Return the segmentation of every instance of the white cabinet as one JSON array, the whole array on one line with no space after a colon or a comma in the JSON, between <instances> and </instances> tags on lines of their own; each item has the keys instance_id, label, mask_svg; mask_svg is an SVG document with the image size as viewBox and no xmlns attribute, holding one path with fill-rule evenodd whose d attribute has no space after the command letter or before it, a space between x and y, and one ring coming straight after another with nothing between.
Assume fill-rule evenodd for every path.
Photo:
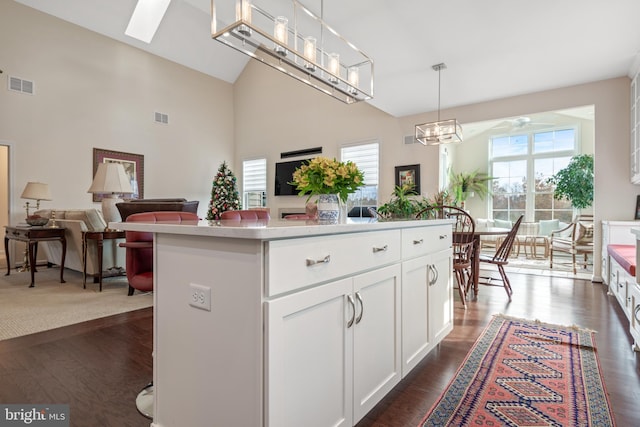
<instances>
[{"instance_id":1,"label":"white cabinet","mask_svg":"<svg viewBox=\"0 0 640 427\"><path fill-rule=\"evenodd\" d=\"M403 333L413 341L414 365L451 329L451 220L435 220L302 226L290 221L261 226L200 226L164 224L121 223L129 231L154 232L155 245L156 285L154 295L154 427L209 426L241 427L334 426L351 427L386 396L410 368L403 366ZM193 283L211 289L211 311L195 309L188 304ZM402 282L404 262L416 260L415 269L424 272L422 278L408 274L406 292L415 292L417 307L402 301ZM418 350L420 338L428 344Z\"/></svg>"},{"instance_id":2,"label":"white cabinet","mask_svg":"<svg viewBox=\"0 0 640 427\"><path fill-rule=\"evenodd\" d=\"M630 129L631 133L630 150L630 158L631 182L634 184L640 184L640 99L639 74L636 74L632 81L631 85L630 102Z\"/></svg>"},{"instance_id":3,"label":"white cabinet","mask_svg":"<svg viewBox=\"0 0 640 427\"><path fill-rule=\"evenodd\" d=\"M630 285L631 304L630 311L630 332L634 340L634 345L633 343L632 349L636 351L640 351L640 285L635 283Z\"/></svg>"},{"instance_id":4,"label":"white cabinet","mask_svg":"<svg viewBox=\"0 0 640 427\"><path fill-rule=\"evenodd\" d=\"M266 379L267 399L266 403L267 427L325 426L351 426L359 420L400 381L400 266L396 264L369 272L284 296L267 302L267 355L268 365Z\"/></svg>"},{"instance_id":5,"label":"white cabinet","mask_svg":"<svg viewBox=\"0 0 640 427\"><path fill-rule=\"evenodd\" d=\"M417 365L427 353L453 329L452 253L451 244L452 227L448 226L440 226L421 229L412 229L402 230L403 261L402 266L402 373L403 377Z\"/></svg>"},{"instance_id":6,"label":"white cabinet","mask_svg":"<svg viewBox=\"0 0 640 427\"><path fill-rule=\"evenodd\" d=\"M445 249L430 255L420 257L402 262L402 329L403 333L402 348L402 373L403 377L414 368L433 347L453 329L453 301L451 271L452 271L452 249Z\"/></svg>"},{"instance_id":7,"label":"white cabinet","mask_svg":"<svg viewBox=\"0 0 640 427\"><path fill-rule=\"evenodd\" d=\"M631 228L636 227L640 225L640 221L613 221L603 220L602 223L601 267L601 275L605 284L611 285L610 276L610 263L607 250L607 246L610 244L615 244L636 245L635 235L631 234ZM615 290L611 287L610 292L614 293Z\"/></svg>"}]
</instances>

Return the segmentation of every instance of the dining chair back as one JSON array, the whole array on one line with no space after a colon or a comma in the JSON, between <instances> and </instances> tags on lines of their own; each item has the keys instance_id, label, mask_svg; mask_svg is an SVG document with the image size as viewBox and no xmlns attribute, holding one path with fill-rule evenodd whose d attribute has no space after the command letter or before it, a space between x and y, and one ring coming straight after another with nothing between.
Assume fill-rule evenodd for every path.
<instances>
[{"instance_id":1,"label":"dining chair back","mask_svg":"<svg viewBox=\"0 0 640 427\"><path fill-rule=\"evenodd\" d=\"M480 281L477 283L487 285L494 285L490 282L493 280L500 280L511 302L512 289L509 280L503 267L509 263L509 257L513 248L517 233L524 216L522 214L519 219L514 224L509 232L498 247L494 255L487 255L479 254L479 262L496 265L499 273L501 277L498 279L491 277L482 277L479 279L485 279L485 282Z\"/></svg>"},{"instance_id":2,"label":"dining chair back","mask_svg":"<svg viewBox=\"0 0 640 427\"><path fill-rule=\"evenodd\" d=\"M466 309L466 292L472 277L472 262L474 243L475 224L473 218L465 211L457 207L444 205L437 205L435 206L430 206L420 211L416 216L417 219L425 218L448 219L454 219L452 241L453 257L453 268L458 286L458 290L464 308Z\"/></svg>"}]
</instances>

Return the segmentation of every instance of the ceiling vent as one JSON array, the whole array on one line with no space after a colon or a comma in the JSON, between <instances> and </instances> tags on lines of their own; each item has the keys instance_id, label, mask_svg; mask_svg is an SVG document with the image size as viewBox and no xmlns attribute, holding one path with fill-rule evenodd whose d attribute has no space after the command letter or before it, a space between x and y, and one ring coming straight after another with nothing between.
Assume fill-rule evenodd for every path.
<instances>
[{"instance_id":1,"label":"ceiling vent","mask_svg":"<svg viewBox=\"0 0 640 427\"><path fill-rule=\"evenodd\" d=\"M408 135L404 137L404 144L406 145L413 144L419 142L415 139L415 135Z\"/></svg>"},{"instance_id":2,"label":"ceiling vent","mask_svg":"<svg viewBox=\"0 0 640 427\"><path fill-rule=\"evenodd\" d=\"M34 82L26 80L13 76L9 76L8 83L9 84L8 89L12 91L33 95L34 93Z\"/></svg>"},{"instance_id":3,"label":"ceiling vent","mask_svg":"<svg viewBox=\"0 0 640 427\"><path fill-rule=\"evenodd\" d=\"M161 124L168 124L168 115L163 113L157 112L156 111L154 115L155 119L154 118L155 122Z\"/></svg>"}]
</instances>

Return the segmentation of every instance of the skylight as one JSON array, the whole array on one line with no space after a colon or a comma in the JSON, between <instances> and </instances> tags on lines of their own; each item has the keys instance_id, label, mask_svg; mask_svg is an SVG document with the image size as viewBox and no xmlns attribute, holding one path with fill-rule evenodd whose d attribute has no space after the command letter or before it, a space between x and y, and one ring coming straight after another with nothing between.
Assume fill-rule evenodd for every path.
<instances>
[{"instance_id":1,"label":"skylight","mask_svg":"<svg viewBox=\"0 0 640 427\"><path fill-rule=\"evenodd\" d=\"M129 36L140 40L147 43L151 42L163 18L171 0L138 0L137 4L127 27L125 34Z\"/></svg>"}]
</instances>

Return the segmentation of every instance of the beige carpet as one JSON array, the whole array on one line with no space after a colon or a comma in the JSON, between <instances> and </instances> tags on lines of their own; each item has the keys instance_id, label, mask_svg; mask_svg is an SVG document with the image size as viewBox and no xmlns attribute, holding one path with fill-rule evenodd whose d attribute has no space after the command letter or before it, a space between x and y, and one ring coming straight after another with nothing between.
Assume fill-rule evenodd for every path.
<instances>
[{"instance_id":1,"label":"beige carpet","mask_svg":"<svg viewBox=\"0 0 640 427\"><path fill-rule=\"evenodd\" d=\"M137 292L132 296L127 296L128 285L125 276L103 279L103 292L98 291L99 285L93 283L92 279L87 279L87 290L82 287L82 274L72 270L65 270L64 278L66 283L59 283L59 271L57 267L52 268L38 267L34 288L29 288L30 276L28 272L20 273L13 269L10 276L0 275L0 340L16 337L107 316L152 306L153 298L151 293L144 294Z\"/></svg>"}]
</instances>

